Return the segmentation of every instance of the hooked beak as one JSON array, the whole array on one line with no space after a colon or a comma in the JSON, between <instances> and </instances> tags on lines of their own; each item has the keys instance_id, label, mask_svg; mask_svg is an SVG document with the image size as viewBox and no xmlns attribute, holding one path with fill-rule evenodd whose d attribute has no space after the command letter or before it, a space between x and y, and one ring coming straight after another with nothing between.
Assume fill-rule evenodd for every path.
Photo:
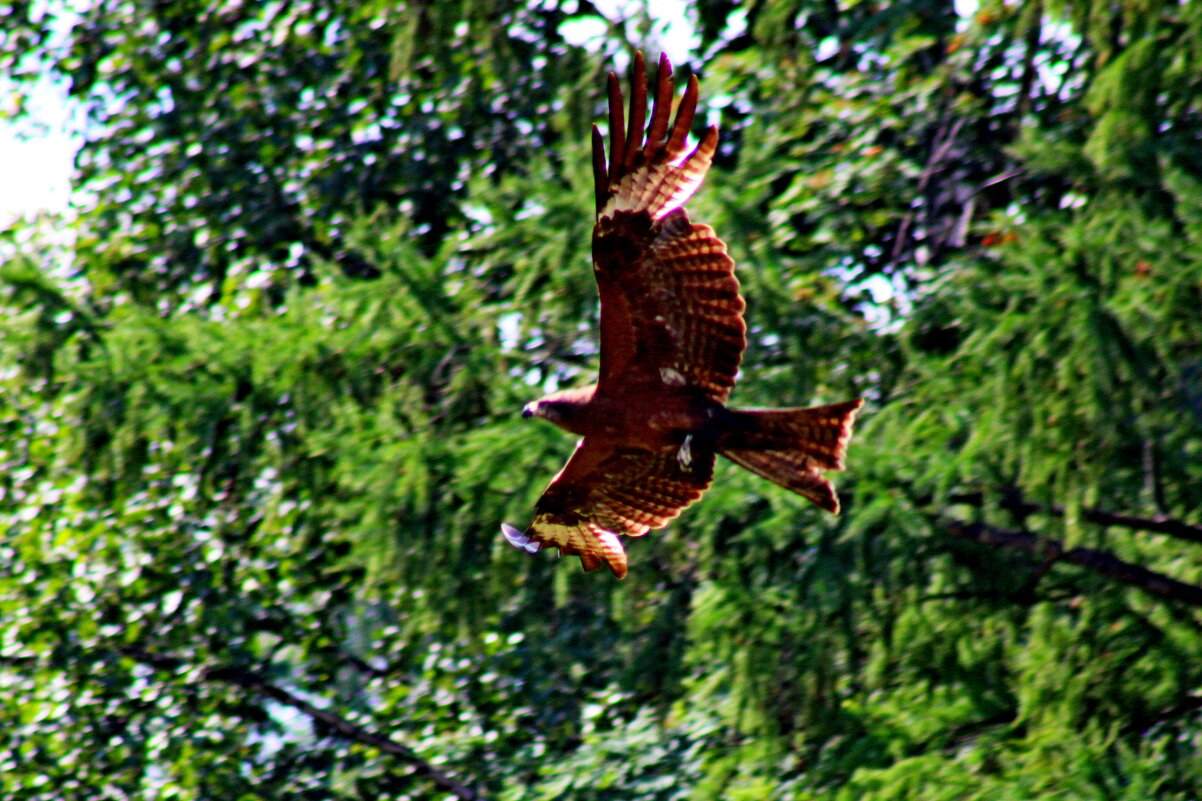
<instances>
[{"instance_id":1,"label":"hooked beak","mask_svg":"<svg viewBox=\"0 0 1202 801\"><path fill-rule=\"evenodd\" d=\"M525 405L522 410L522 418L528 418L534 416L534 402Z\"/></svg>"}]
</instances>

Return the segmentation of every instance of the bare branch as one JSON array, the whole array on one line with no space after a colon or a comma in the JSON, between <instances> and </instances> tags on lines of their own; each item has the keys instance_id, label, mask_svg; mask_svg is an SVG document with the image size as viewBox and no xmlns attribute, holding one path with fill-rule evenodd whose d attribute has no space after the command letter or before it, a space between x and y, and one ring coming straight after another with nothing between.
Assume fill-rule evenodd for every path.
<instances>
[{"instance_id":1,"label":"bare branch","mask_svg":"<svg viewBox=\"0 0 1202 801\"><path fill-rule=\"evenodd\" d=\"M1100 575L1137 588L1157 597L1202 608L1202 587L1186 583L1122 560L1110 553L1082 547L1068 548L1061 541L1037 536L1026 532L1006 530L981 523L969 523L944 518L941 523L950 534L987 545L1017 548L1035 554L1048 561L1061 561L1077 565Z\"/></svg>"},{"instance_id":2,"label":"bare branch","mask_svg":"<svg viewBox=\"0 0 1202 801\"><path fill-rule=\"evenodd\" d=\"M1097 509L1082 509L1080 513L1083 520L1109 526L1116 526L1166 535L1179 539L1202 544L1202 525L1194 524L1166 517L1145 518ZM1002 501L1002 508L1024 515L1033 514L1049 514L1060 518L1066 515L1066 508L1060 505L1047 505L1031 503L1015 499ZM980 507L985 504L984 498L980 493L952 495L948 502Z\"/></svg>"},{"instance_id":3,"label":"bare branch","mask_svg":"<svg viewBox=\"0 0 1202 801\"><path fill-rule=\"evenodd\" d=\"M218 665L204 668L201 681L220 682L234 685L266 697L297 710L347 740L369 746L399 759L411 766L414 775L425 778L462 801L483 801L483 797L474 790L441 771L410 749L379 733L371 731L327 710L322 709L294 694L268 681L260 673L235 665ZM176 670L191 665L185 659L169 655L154 653L135 647L123 647L118 650L124 656L159 669Z\"/></svg>"}]
</instances>

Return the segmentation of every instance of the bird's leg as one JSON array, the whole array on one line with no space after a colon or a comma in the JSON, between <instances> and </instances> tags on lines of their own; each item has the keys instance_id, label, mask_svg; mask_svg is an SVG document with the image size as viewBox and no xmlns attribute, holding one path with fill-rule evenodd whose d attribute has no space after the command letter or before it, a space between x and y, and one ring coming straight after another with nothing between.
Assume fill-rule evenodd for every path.
<instances>
[{"instance_id":1,"label":"bird's leg","mask_svg":"<svg viewBox=\"0 0 1202 801\"><path fill-rule=\"evenodd\" d=\"M693 436L691 433L686 435L680 448L677 455L678 461L682 469L689 470L692 466L692 460L691 443Z\"/></svg>"}]
</instances>

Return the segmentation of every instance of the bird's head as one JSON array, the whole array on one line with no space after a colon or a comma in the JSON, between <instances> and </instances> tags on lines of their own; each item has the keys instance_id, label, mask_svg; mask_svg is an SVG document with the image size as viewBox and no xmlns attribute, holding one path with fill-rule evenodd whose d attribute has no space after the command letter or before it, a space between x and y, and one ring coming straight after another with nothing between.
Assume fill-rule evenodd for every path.
<instances>
[{"instance_id":1,"label":"bird's head","mask_svg":"<svg viewBox=\"0 0 1202 801\"><path fill-rule=\"evenodd\" d=\"M564 411L561 403L553 399L544 398L526 404L522 410L522 418L542 418L558 425L562 423L564 416Z\"/></svg>"},{"instance_id":2,"label":"bird's head","mask_svg":"<svg viewBox=\"0 0 1202 801\"><path fill-rule=\"evenodd\" d=\"M589 402L594 394L594 386L584 387L560 391L531 402L523 406L522 413L523 418L541 418L569 431L582 435L586 433L582 427L586 420Z\"/></svg>"}]
</instances>

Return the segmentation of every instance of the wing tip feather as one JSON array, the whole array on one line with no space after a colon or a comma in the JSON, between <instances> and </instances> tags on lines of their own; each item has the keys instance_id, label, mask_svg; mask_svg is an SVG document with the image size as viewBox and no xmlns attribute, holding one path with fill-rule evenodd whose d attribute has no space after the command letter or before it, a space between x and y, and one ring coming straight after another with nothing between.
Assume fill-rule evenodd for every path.
<instances>
[{"instance_id":1,"label":"wing tip feather","mask_svg":"<svg viewBox=\"0 0 1202 801\"><path fill-rule=\"evenodd\" d=\"M596 209L599 214L609 196L609 180L605 157L604 138L598 126L595 123L592 127L592 143L593 165Z\"/></svg>"},{"instance_id":2,"label":"wing tip feather","mask_svg":"<svg viewBox=\"0 0 1202 801\"><path fill-rule=\"evenodd\" d=\"M508 543L514 547L532 554L541 550L541 542L527 532L523 532L508 524L502 521L501 526L502 534Z\"/></svg>"},{"instance_id":3,"label":"wing tip feather","mask_svg":"<svg viewBox=\"0 0 1202 801\"><path fill-rule=\"evenodd\" d=\"M608 73L609 113L609 159L604 156L604 142L594 134L594 166L597 222L618 212L647 212L654 221L675 208L683 206L703 182L717 148L719 137L717 125L709 125L697 146L690 151L687 146L700 97L699 80L696 74L691 74L673 120L674 81L671 62L666 53L660 55L651 106L648 111L648 96L651 88L642 51L636 51L632 73L628 119L624 115L620 82L615 72Z\"/></svg>"},{"instance_id":4,"label":"wing tip feather","mask_svg":"<svg viewBox=\"0 0 1202 801\"><path fill-rule=\"evenodd\" d=\"M587 572L595 571L605 564L617 579L623 579L628 573L628 560L624 549L616 534L590 526L586 529L596 540L596 549L582 550L572 546L570 542L561 542L548 541L530 530L522 531L506 522L501 522L501 532L505 540L512 546L529 554L535 554L541 551L544 545L553 545L558 551L560 556L576 555L580 558L583 568Z\"/></svg>"},{"instance_id":5,"label":"wing tip feather","mask_svg":"<svg viewBox=\"0 0 1202 801\"><path fill-rule=\"evenodd\" d=\"M626 149L632 144L626 140L622 93L619 79L613 71L608 74L608 85L610 149L608 171L609 181L617 180L620 176L620 169L624 161Z\"/></svg>"}]
</instances>

